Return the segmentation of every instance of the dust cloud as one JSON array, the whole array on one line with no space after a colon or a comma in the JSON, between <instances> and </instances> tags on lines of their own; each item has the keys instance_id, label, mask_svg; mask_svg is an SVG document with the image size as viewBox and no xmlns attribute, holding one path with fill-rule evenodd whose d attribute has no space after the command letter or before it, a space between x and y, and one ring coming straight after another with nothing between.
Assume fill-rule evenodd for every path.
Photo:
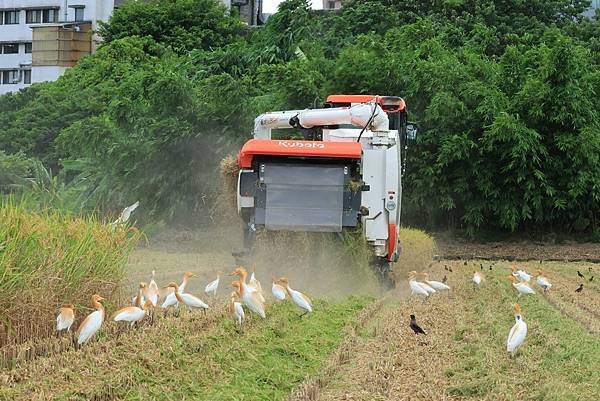
<instances>
[{"instance_id":1,"label":"dust cloud","mask_svg":"<svg viewBox=\"0 0 600 401\"><path fill-rule=\"evenodd\" d=\"M166 231L149 239L149 245L137 250L130 259L125 286L128 292L134 294L139 281L149 281L152 270L156 270L156 280L160 286L172 281L179 282L183 273L190 270L199 276L190 280L189 291L200 296L205 285L219 274L221 278L219 294L224 296L233 290L227 287L236 278L228 276L240 262L251 274L253 268L266 294L270 294L271 278L288 277L292 288L299 290L312 297L335 299L349 295L362 295L377 296L382 293L376 276L369 266L367 248L359 242L353 249L353 238L340 238L336 233L274 232L259 232L253 250L248 257L234 258L231 253L242 250L243 225L228 220L222 223L217 222L208 229L201 231Z\"/></svg>"},{"instance_id":2,"label":"dust cloud","mask_svg":"<svg viewBox=\"0 0 600 401\"><path fill-rule=\"evenodd\" d=\"M304 292L313 297L338 298L350 295L380 296L384 293L375 273L370 266L370 248L360 231L347 230L341 233L320 233L259 230L251 255L240 259L235 258L231 253L242 251L244 224L237 212L235 197L238 167L236 157L229 156L222 159L219 166L220 190L213 204L200 211L208 217L207 225L193 230L167 230L148 239L148 245L139 249L130 258L125 285L128 292L135 294L140 281L149 281L152 270L156 270L156 279L160 286L174 280L179 282L183 273L190 270L199 276L189 281L188 291L194 294L201 294L205 285L219 274L221 278L219 295L227 295L233 290L227 287L234 278L227 276L239 262L251 273L254 265L257 277L261 282L265 293L270 294L271 278L289 277L290 287ZM401 241L406 241L400 261L394 268L397 284L402 285L408 270L419 270L431 260L431 238L422 232L402 229Z\"/></svg>"},{"instance_id":3,"label":"dust cloud","mask_svg":"<svg viewBox=\"0 0 600 401\"><path fill-rule=\"evenodd\" d=\"M323 233L289 232L280 231L276 232L263 232L258 235L255 248L254 260L256 264L257 274L278 277L285 275L289 277L291 287L300 289L316 296L337 298L349 295L379 295L381 290L376 276L368 264L368 252L364 244L346 236L341 237L334 233Z\"/></svg>"}]
</instances>

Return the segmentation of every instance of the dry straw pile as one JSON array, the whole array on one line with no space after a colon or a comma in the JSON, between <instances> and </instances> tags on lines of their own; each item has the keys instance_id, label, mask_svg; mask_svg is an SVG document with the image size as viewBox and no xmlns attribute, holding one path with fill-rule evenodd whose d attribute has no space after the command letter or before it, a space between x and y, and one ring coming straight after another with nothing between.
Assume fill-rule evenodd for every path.
<instances>
[{"instance_id":1,"label":"dry straw pile","mask_svg":"<svg viewBox=\"0 0 600 401\"><path fill-rule=\"evenodd\" d=\"M59 306L64 303L73 303L76 307L76 325L89 311L89 298L94 293L99 293L109 300L118 288L128 256L137 244L140 234L136 229L122 227L110 227L100 222L93 217L81 218L55 211L31 212L22 205L10 201L0 204L0 302L0 347L21 344L28 341L53 335L55 317Z\"/></svg>"}]
</instances>

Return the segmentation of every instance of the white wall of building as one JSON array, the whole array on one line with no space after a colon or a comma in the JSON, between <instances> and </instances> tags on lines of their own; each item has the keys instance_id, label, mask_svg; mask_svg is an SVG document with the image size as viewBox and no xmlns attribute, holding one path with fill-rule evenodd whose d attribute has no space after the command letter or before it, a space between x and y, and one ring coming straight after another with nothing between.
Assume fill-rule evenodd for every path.
<instances>
[{"instance_id":1,"label":"white wall of building","mask_svg":"<svg viewBox=\"0 0 600 401\"><path fill-rule=\"evenodd\" d=\"M66 71L68 67L54 66L40 66L32 69L32 82L39 82L54 81L59 77Z\"/></svg>"},{"instance_id":2,"label":"white wall of building","mask_svg":"<svg viewBox=\"0 0 600 401\"><path fill-rule=\"evenodd\" d=\"M0 82L2 82L2 73L7 70L13 71L18 70L21 78L18 83L0 84L0 95L21 89L30 85L25 83L23 75L25 69L30 69L32 58L31 53L25 53L25 43L19 43L19 54L0 54ZM0 42L0 49L4 43ZM0 36L0 40L3 40L3 36Z\"/></svg>"},{"instance_id":3,"label":"white wall of building","mask_svg":"<svg viewBox=\"0 0 600 401\"><path fill-rule=\"evenodd\" d=\"M600 9L600 0L591 0L590 7L585 13L584 11L584 15L590 18L594 17L596 12L596 10Z\"/></svg>"},{"instance_id":4,"label":"white wall of building","mask_svg":"<svg viewBox=\"0 0 600 401\"><path fill-rule=\"evenodd\" d=\"M115 5L115 0L0 0L0 16L3 11L19 10L19 24L0 24L0 91L0 95L18 90L30 85L24 83L23 79L18 83L3 83L2 72L8 70L21 70L20 77L24 76L23 70L31 69L31 83L56 80L65 71L66 67L46 66L31 66L31 53L25 54L25 43L32 43L32 31L31 26L42 26L65 22L74 22L76 14L75 6L83 6L83 21L92 21L92 29L97 30L99 21L107 21L112 13ZM47 24L36 24L26 23L26 9L45 9L50 7L58 9L57 21ZM1 48L4 43L19 43L19 54L1 54ZM92 51L96 48L99 39L95 36L92 45Z\"/></svg>"}]
</instances>

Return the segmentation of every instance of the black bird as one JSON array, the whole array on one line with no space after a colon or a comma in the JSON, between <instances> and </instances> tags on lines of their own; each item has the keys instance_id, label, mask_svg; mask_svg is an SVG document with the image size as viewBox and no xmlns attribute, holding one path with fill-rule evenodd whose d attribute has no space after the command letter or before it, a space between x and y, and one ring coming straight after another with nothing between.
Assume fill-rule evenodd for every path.
<instances>
[{"instance_id":1,"label":"black bird","mask_svg":"<svg viewBox=\"0 0 600 401\"><path fill-rule=\"evenodd\" d=\"M594 276L591 276L589 280L589 282L592 282L594 278Z\"/></svg>"},{"instance_id":2,"label":"black bird","mask_svg":"<svg viewBox=\"0 0 600 401\"><path fill-rule=\"evenodd\" d=\"M580 278L584 278L584 276L578 269L577 273Z\"/></svg>"},{"instance_id":3,"label":"black bird","mask_svg":"<svg viewBox=\"0 0 600 401\"><path fill-rule=\"evenodd\" d=\"M447 276L445 275L442 280L443 283L446 283L447 279Z\"/></svg>"},{"instance_id":4,"label":"black bird","mask_svg":"<svg viewBox=\"0 0 600 401\"><path fill-rule=\"evenodd\" d=\"M447 272L448 270L448 269L447 265L444 265L444 268Z\"/></svg>"},{"instance_id":5,"label":"black bird","mask_svg":"<svg viewBox=\"0 0 600 401\"><path fill-rule=\"evenodd\" d=\"M492 271L492 265L490 265L489 268L490 271Z\"/></svg>"},{"instance_id":6,"label":"black bird","mask_svg":"<svg viewBox=\"0 0 600 401\"><path fill-rule=\"evenodd\" d=\"M583 284L578 285L580 286L574 291L579 293L582 292L583 288Z\"/></svg>"},{"instance_id":7,"label":"black bird","mask_svg":"<svg viewBox=\"0 0 600 401\"><path fill-rule=\"evenodd\" d=\"M480 270L483 270L483 266L480 262Z\"/></svg>"},{"instance_id":8,"label":"black bird","mask_svg":"<svg viewBox=\"0 0 600 401\"><path fill-rule=\"evenodd\" d=\"M452 268L450 267L448 268L449 272L453 272Z\"/></svg>"},{"instance_id":9,"label":"black bird","mask_svg":"<svg viewBox=\"0 0 600 401\"><path fill-rule=\"evenodd\" d=\"M410 323L410 327L414 332L416 334L425 334L426 336L426 332L416 323L416 319L414 314L413 316L411 313L410 318L411 318Z\"/></svg>"},{"instance_id":10,"label":"black bird","mask_svg":"<svg viewBox=\"0 0 600 401\"><path fill-rule=\"evenodd\" d=\"M467 261L463 261L465 262L462 264L466 266L467 265Z\"/></svg>"},{"instance_id":11,"label":"black bird","mask_svg":"<svg viewBox=\"0 0 600 401\"><path fill-rule=\"evenodd\" d=\"M588 267L588 269L589 273L592 273L592 267Z\"/></svg>"},{"instance_id":12,"label":"black bird","mask_svg":"<svg viewBox=\"0 0 600 401\"><path fill-rule=\"evenodd\" d=\"M541 260L539 262L541 265L543 261Z\"/></svg>"}]
</instances>

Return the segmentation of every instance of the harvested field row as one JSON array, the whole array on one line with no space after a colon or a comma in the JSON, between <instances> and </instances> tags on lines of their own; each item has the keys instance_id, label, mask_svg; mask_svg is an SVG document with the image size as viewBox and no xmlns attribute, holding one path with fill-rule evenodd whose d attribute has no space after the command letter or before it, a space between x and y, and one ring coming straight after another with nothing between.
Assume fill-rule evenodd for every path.
<instances>
[{"instance_id":1,"label":"harvested field row","mask_svg":"<svg viewBox=\"0 0 600 401\"><path fill-rule=\"evenodd\" d=\"M514 400L533 399L556 400L600 400L600 344L598 336L557 309L540 294L519 298L506 279L509 264L497 263L490 272L486 263L486 280L479 290L472 290L471 279L474 269L480 270L479 264L444 261L429 268L432 279L441 279L445 273L452 288L451 292L435 295L425 304L414 298L403 300L397 298L386 305L377 317L366 326L349 360L315 400L323 400ZM511 305L518 301L523 309L523 317L529 328L526 342L513 360L506 354L506 337L514 321ZM428 332L427 336L415 336L408 326L410 313L415 314L420 325ZM559 276L564 266L559 265L546 267L548 277ZM444 265L453 268L453 273L444 270ZM399 286L408 286L405 280Z\"/></svg>"},{"instance_id":2,"label":"harvested field row","mask_svg":"<svg viewBox=\"0 0 600 401\"><path fill-rule=\"evenodd\" d=\"M552 284L551 290L543 294L551 304L565 315L578 321L590 331L596 334L600 334L600 265L580 262L567 264L555 262L544 262L543 264L533 263L525 263L521 265L532 272L541 266ZM580 293L575 291L581 283L584 287ZM577 271L583 272L585 278L578 278ZM594 275L598 276L590 282L589 279Z\"/></svg>"},{"instance_id":3,"label":"harvested field row","mask_svg":"<svg viewBox=\"0 0 600 401\"><path fill-rule=\"evenodd\" d=\"M181 400L282 399L308 375L315 372L342 340L344 328L369 301L364 298L350 298L336 304L316 300L314 313L301 319L295 307L288 302L271 305L266 320L251 318L241 335L237 334L222 302L206 314L182 312L182 316L159 319L153 326L148 325L119 335L102 335L98 341L85 346L81 351L72 350L56 355L19 364L11 370L0 371L0 400L87 400L91 399L116 400L166 399Z\"/></svg>"}]
</instances>

